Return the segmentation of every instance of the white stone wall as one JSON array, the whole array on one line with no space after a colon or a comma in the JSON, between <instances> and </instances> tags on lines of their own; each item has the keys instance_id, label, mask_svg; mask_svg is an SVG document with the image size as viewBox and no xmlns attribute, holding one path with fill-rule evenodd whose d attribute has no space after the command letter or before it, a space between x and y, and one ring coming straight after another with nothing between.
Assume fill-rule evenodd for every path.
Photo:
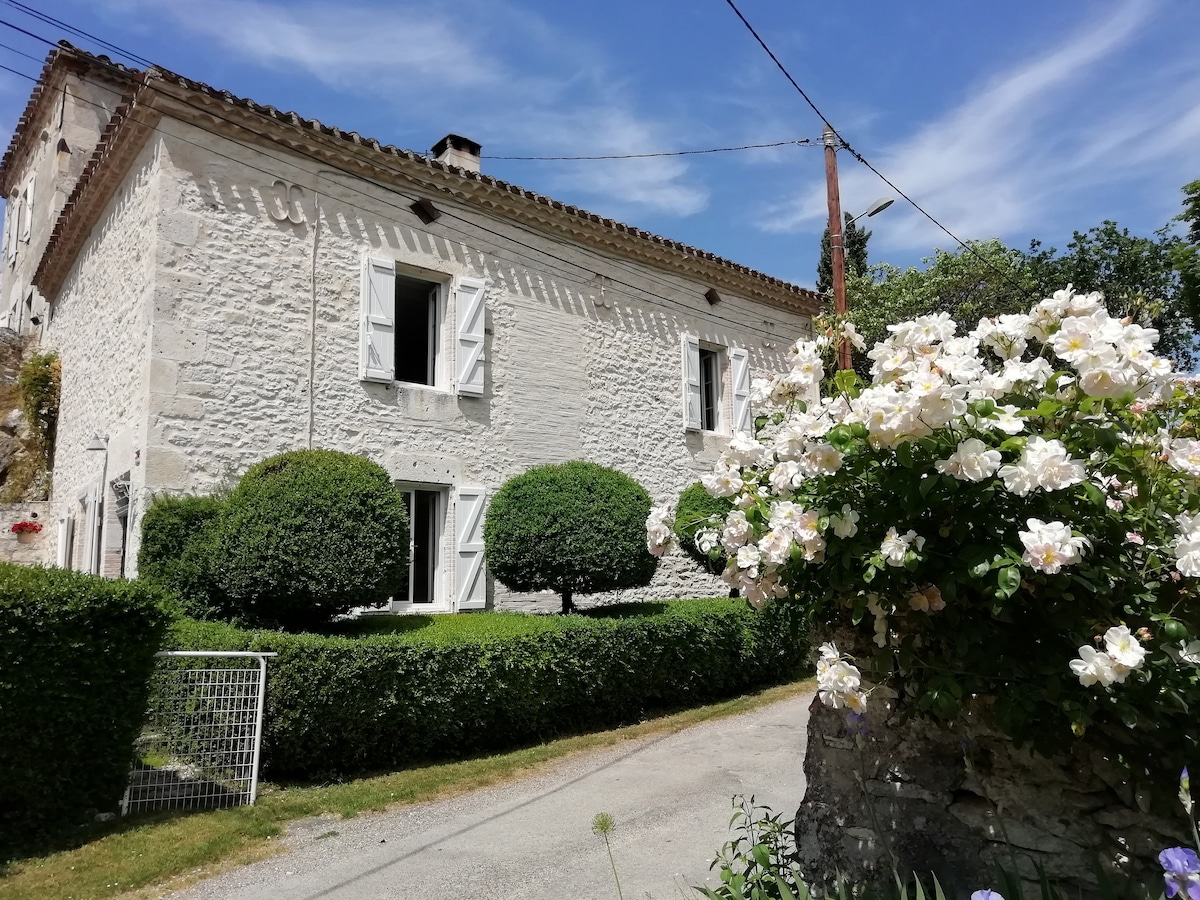
<instances>
[{"instance_id":1,"label":"white stone wall","mask_svg":"<svg viewBox=\"0 0 1200 900\"><path fill-rule=\"evenodd\" d=\"M0 561L27 565L52 565L55 560L57 530L53 515L53 505L44 501L0 504ZM12 532L12 526L25 520L43 525L42 531L22 538Z\"/></svg>"},{"instance_id":2,"label":"white stone wall","mask_svg":"<svg viewBox=\"0 0 1200 900\"><path fill-rule=\"evenodd\" d=\"M448 214L426 227L407 209L415 190L401 196L325 168L273 146L262 153L173 120L164 120L130 187L118 198L67 282L52 331L65 357L61 473L56 469L56 498L80 490L94 462L79 451L81 440L127 421L128 453L110 463L110 472L131 468L137 507L150 491L209 492L229 484L252 464L273 453L309 446L359 452L383 464L399 481L498 488L506 479L536 464L588 458L637 477L656 500L669 500L711 466L727 438L684 432L681 394L681 334L688 332L718 346L747 348L755 376L779 370L787 346L808 325L804 318L730 295L713 309L703 297L708 285L550 237L443 197L436 202ZM486 280L486 377L484 397L459 397L448 390L362 382L358 379L361 259L368 253L449 278L466 275ZM652 586L621 598L721 594L726 590L679 557L665 560ZM503 605L556 606L553 597L513 597L494 584L492 598ZM447 584L454 584L453 503L443 545ZM294 183L292 220L284 219L276 177ZM444 354L454 359L453 297L441 336Z\"/></svg>"},{"instance_id":3,"label":"white stone wall","mask_svg":"<svg viewBox=\"0 0 1200 900\"><path fill-rule=\"evenodd\" d=\"M62 394L54 465L52 498L58 515L75 515L73 568L83 568L85 507L81 500L92 490L104 490L107 512L114 510L111 482L128 472L133 498L126 557L136 559L139 509L148 489L140 452L146 443L152 295L157 272L155 233L159 202L157 195L158 148L152 141L141 151L122 189L117 191L83 247L54 305L53 315L43 337L43 348L59 352L62 368ZM116 519L108 514L102 528L102 573L119 575L122 539ZM107 451L84 449L95 436L107 439Z\"/></svg>"},{"instance_id":4,"label":"white stone wall","mask_svg":"<svg viewBox=\"0 0 1200 900\"><path fill-rule=\"evenodd\" d=\"M5 219L15 216L20 194L32 178L34 185L30 235L29 242L18 241L16 254L2 262L0 293L0 321L19 332L44 334L48 324L47 307L42 296L30 285L47 241L60 213L103 131L120 102L119 95L110 86L68 75L63 88L46 107L31 129L36 148L15 180L13 198L6 198ZM37 315L42 323L37 327L30 322L31 315ZM66 142L66 149L60 149L60 139ZM27 306L26 301L32 292L32 303Z\"/></svg>"}]
</instances>

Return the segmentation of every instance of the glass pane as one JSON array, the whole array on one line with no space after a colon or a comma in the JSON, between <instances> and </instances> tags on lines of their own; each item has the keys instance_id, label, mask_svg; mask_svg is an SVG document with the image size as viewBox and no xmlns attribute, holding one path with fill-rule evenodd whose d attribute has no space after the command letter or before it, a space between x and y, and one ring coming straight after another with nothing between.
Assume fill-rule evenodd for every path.
<instances>
[{"instance_id":1,"label":"glass pane","mask_svg":"<svg viewBox=\"0 0 1200 900\"><path fill-rule=\"evenodd\" d=\"M412 554L412 492L406 491L401 493L410 524L410 533L408 555L410 567L406 567L403 578L392 600L398 602L408 602L410 598L410 578Z\"/></svg>"},{"instance_id":2,"label":"glass pane","mask_svg":"<svg viewBox=\"0 0 1200 900\"><path fill-rule=\"evenodd\" d=\"M718 401L720 392L718 357L716 352L709 350L701 349L699 353L701 388L701 426L703 430L716 430Z\"/></svg>"},{"instance_id":3,"label":"glass pane","mask_svg":"<svg viewBox=\"0 0 1200 900\"><path fill-rule=\"evenodd\" d=\"M434 603L435 574L437 569L437 521L438 491L413 491L415 500L412 532L413 536L412 603Z\"/></svg>"},{"instance_id":4,"label":"glass pane","mask_svg":"<svg viewBox=\"0 0 1200 900\"><path fill-rule=\"evenodd\" d=\"M432 320L437 307L431 307L430 296L431 286L429 282L397 275L396 280L395 326L396 344L395 362L396 381L432 385L432 372L433 346L431 338L437 323Z\"/></svg>"}]
</instances>

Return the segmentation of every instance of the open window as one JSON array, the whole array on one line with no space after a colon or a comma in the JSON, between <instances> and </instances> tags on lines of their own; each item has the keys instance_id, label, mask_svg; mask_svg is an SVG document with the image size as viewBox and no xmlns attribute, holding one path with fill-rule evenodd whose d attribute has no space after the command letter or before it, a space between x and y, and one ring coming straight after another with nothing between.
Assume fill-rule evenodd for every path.
<instances>
[{"instance_id":1,"label":"open window","mask_svg":"<svg viewBox=\"0 0 1200 900\"><path fill-rule=\"evenodd\" d=\"M396 382L448 389L453 376L456 392L462 395L481 396L484 388L484 281L463 277L453 279L399 266L391 259L370 257L363 261L360 380L388 383ZM452 296L455 310L455 367L445 357L450 343L445 335L448 304Z\"/></svg>"},{"instance_id":2,"label":"open window","mask_svg":"<svg viewBox=\"0 0 1200 900\"><path fill-rule=\"evenodd\" d=\"M740 431L750 433L753 427L750 405L750 374L748 352L741 348L728 348L701 342L697 336L686 334L682 336L683 401L685 428L692 431L731 433Z\"/></svg>"}]
</instances>

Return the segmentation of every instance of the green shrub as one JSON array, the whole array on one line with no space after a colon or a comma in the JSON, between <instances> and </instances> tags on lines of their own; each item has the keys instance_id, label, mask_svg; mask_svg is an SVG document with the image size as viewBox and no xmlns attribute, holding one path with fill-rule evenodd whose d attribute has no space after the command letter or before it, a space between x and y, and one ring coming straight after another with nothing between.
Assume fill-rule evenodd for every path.
<instances>
[{"instance_id":1,"label":"green shrub","mask_svg":"<svg viewBox=\"0 0 1200 900\"><path fill-rule=\"evenodd\" d=\"M402 587L407 569L409 525L404 499L383 468L365 458L334 451L301 449L272 457L250 468L230 494L211 529L205 529L200 563L208 572L208 593L223 617L255 626L299 629L318 625L357 606L377 606Z\"/></svg>"},{"instance_id":2,"label":"green shrub","mask_svg":"<svg viewBox=\"0 0 1200 900\"><path fill-rule=\"evenodd\" d=\"M0 563L0 750L0 861L20 846L31 846L42 838L83 822L89 811L111 811L119 801L129 774L133 745L146 709L148 681L167 621L156 591L141 582L115 581L78 573Z\"/></svg>"},{"instance_id":3,"label":"green shrub","mask_svg":"<svg viewBox=\"0 0 1200 900\"><path fill-rule=\"evenodd\" d=\"M724 520L733 507L731 498L720 498L709 495L702 483L696 482L683 490L678 498L674 529L680 548L705 571L718 576L724 569L726 561L723 548L718 544L714 550L707 553L696 547L696 533L705 529L714 529L719 534L724 525Z\"/></svg>"},{"instance_id":4,"label":"green shrub","mask_svg":"<svg viewBox=\"0 0 1200 900\"><path fill-rule=\"evenodd\" d=\"M167 589L177 596L188 614L200 618L208 618L214 611L208 597L206 531L212 527L223 508L223 501L217 497L159 495L154 498L143 516L138 563L138 575Z\"/></svg>"},{"instance_id":5,"label":"green shrub","mask_svg":"<svg viewBox=\"0 0 1200 900\"><path fill-rule=\"evenodd\" d=\"M789 677L799 664L798 640L772 611L755 613L745 602L723 599L652 604L648 615L629 605L623 615L552 617L492 612L430 617L420 627L348 637L360 625L338 625L341 636L244 631L223 624L183 622L174 627L171 640L181 649L247 649L279 653L269 662L264 768L274 778L319 779L395 769L422 759L454 757L530 744L566 733L610 727L642 719L647 712L707 702Z\"/></svg>"},{"instance_id":6,"label":"green shrub","mask_svg":"<svg viewBox=\"0 0 1200 900\"><path fill-rule=\"evenodd\" d=\"M554 590L562 596L564 614L574 610L573 595L642 586L650 582L658 562L646 549L645 522L651 506L649 495L636 481L620 472L587 461L538 466L507 481L491 500L485 517L484 538L488 568L499 581L514 591Z\"/></svg>"}]
</instances>

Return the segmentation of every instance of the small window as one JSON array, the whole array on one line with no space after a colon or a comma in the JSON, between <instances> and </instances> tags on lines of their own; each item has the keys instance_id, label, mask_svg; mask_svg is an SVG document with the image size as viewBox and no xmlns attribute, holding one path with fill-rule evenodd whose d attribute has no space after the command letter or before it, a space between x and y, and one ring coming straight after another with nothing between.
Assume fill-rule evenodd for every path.
<instances>
[{"instance_id":1,"label":"small window","mask_svg":"<svg viewBox=\"0 0 1200 900\"><path fill-rule=\"evenodd\" d=\"M397 381L432 386L439 383L440 305L441 288L439 284L397 273L396 277L395 300L396 343L395 350L395 377Z\"/></svg>"},{"instance_id":2,"label":"small window","mask_svg":"<svg viewBox=\"0 0 1200 900\"><path fill-rule=\"evenodd\" d=\"M721 398L721 369L719 352L701 347L699 351L701 407L701 429L707 431L716 431L719 423L719 413Z\"/></svg>"}]
</instances>

